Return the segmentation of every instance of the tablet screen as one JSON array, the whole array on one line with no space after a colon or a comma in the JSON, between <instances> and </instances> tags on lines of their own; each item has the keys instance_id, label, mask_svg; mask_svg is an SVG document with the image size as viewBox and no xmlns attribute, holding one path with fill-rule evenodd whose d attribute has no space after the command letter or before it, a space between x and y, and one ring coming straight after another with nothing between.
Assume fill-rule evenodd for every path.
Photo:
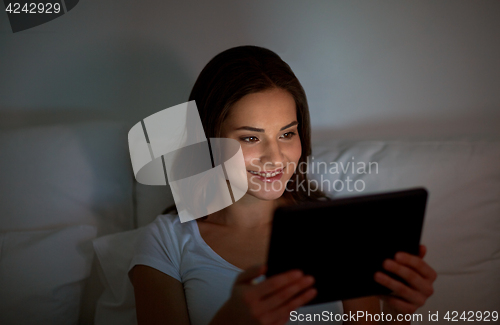
<instances>
[{"instance_id":1,"label":"tablet screen","mask_svg":"<svg viewBox=\"0 0 500 325\"><path fill-rule=\"evenodd\" d=\"M367 296L391 293L389 289L375 282L373 278L376 271L381 271L401 281L398 277L383 270L382 263L387 258L394 258L395 252L404 251L418 256L421 233L427 198L427 192L423 187L401 191L345 198L324 202L305 203L301 205L282 207L275 210L268 254L268 266L267 277L293 269L301 269L304 273L314 276L317 295L308 305Z\"/></svg>"}]
</instances>

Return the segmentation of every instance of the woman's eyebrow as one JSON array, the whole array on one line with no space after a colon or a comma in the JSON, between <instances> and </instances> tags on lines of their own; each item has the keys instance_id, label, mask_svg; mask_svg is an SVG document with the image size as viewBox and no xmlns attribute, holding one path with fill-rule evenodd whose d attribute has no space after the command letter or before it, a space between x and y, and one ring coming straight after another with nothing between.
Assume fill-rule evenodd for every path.
<instances>
[{"instance_id":1,"label":"woman's eyebrow","mask_svg":"<svg viewBox=\"0 0 500 325\"><path fill-rule=\"evenodd\" d=\"M245 130L257 132L264 132L265 130L260 128L256 128L248 126L243 126L236 129L234 130ZM284 130L298 124L298 122L296 121L294 121L281 128L280 131Z\"/></svg>"}]
</instances>

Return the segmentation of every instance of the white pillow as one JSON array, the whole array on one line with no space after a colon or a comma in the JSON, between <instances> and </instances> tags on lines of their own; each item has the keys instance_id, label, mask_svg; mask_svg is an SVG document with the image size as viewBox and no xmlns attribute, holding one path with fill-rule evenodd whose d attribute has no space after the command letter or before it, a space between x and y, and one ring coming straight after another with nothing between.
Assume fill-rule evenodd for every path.
<instances>
[{"instance_id":1,"label":"white pillow","mask_svg":"<svg viewBox=\"0 0 500 325\"><path fill-rule=\"evenodd\" d=\"M133 257L138 237L143 228L138 229L105 236L98 238L93 241L94 248L99 262L100 268L99 276L104 287L104 291L99 299L97 303L95 315L95 325L107 325L112 324L129 325L133 325L137 324L135 305L134 290L127 273L129 267Z\"/></svg>"},{"instance_id":2,"label":"white pillow","mask_svg":"<svg viewBox=\"0 0 500 325\"><path fill-rule=\"evenodd\" d=\"M2 199L0 206L0 231L37 230L79 224L93 224L97 226L99 236L133 228L132 172L127 143L127 130L119 123L102 121L85 123L22 128L0 132L1 171L0 176L0 192Z\"/></svg>"},{"instance_id":3,"label":"white pillow","mask_svg":"<svg viewBox=\"0 0 500 325\"><path fill-rule=\"evenodd\" d=\"M90 240L96 237L96 230L94 226L86 225L80 225L60 229L50 230L0 233L0 324L5 325L16 324L31 325L47 324L56 325L78 324L80 301L85 279L90 275L93 253Z\"/></svg>"},{"instance_id":4,"label":"white pillow","mask_svg":"<svg viewBox=\"0 0 500 325\"><path fill-rule=\"evenodd\" d=\"M331 197L341 197L422 186L429 190L429 199L421 242L427 246L428 252L425 259L439 274L435 287L435 292L428 302L419 312L427 316L427 311L458 311L499 310L500 304L500 140L467 141L463 140L449 141L330 141L317 145L313 148L314 166L322 168L321 173L310 173L311 177L318 181L329 180L331 185L337 179L336 188L324 181L324 188ZM328 170L343 163L344 168L351 163L345 172L323 174L324 165L318 165L318 162L328 163ZM363 174L359 162L377 164L378 173L374 172L376 164L372 164L372 173L368 173L368 167ZM355 180L360 190L364 183L364 191L358 192L353 188ZM351 191L346 187L350 179ZM356 168L352 170L352 162ZM340 190L342 183L345 187Z\"/></svg>"}]
</instances>

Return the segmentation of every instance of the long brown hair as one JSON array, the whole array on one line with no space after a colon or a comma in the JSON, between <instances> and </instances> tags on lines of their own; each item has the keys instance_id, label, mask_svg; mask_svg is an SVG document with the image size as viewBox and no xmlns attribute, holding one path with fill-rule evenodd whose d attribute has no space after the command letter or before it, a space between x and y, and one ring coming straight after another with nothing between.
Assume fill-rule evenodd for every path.
<instances>
[{"instance_id":1,"label":"long brown hair","mask_svg":"<svg viewBox=\"0 0 500 325\"><path fill-rule=\"evenodd\" d=\"M195 83L188 100L195 100L205 133L207 138L220 138L222 126L233 104L246 95L274 88L279 88L285 90L291 94L295 101L298 121L298 130L302 147L302 153L297 166L304 166L307 162L307 157L311 155L311 131L309 111L306 95L302 86L288 64L281 59L277 54L265 48L254 46L239 46L227 50L217 55L205 66ZM322 191L310 189L308 180L304 168L296 168L296 173L291 177L299 184L304 184L303 188L295 186L292 190L286 189L283 195L291 204L298 204L309 201L315 201L323 197L328 199ZM176 206L172 205L162 213L176 212Z\"/></svg>"}]
</instances>

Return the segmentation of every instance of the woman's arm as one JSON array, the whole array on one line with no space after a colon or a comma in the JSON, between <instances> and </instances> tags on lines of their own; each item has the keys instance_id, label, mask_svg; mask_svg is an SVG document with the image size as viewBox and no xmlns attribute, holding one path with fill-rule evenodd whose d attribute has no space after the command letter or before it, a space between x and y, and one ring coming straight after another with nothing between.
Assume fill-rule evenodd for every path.
<instances>
[{"instance_id":1,"label":"woman's arm","mask_svg":"<svg viewBox=\"0 0 500 325\"><path fill-rule=\"evenodd\" d=\"M410 324L410 321L397 321L397 316L398 312L386 304L383 305L383 310L381 311L380 306L380 299L376 296L367 297L345 300L341 303L343 303L344 314L355 314L359 311L363 311L365 314L369 314L374 315L371 322L369 317L362 320L357 321L344 321L343 324L345 325L360 324ZM382 315L381 313L383 311L383 321L378 322L374 320L375 314ZM391 321L387 321L387 313L392 315Z\"/></svg>"},{"instance_id":2,"label":"woman's arm","mask_svg":"<svg viewBox=\"0 0 500 325\"><path fill-rule=\"evenodd\" d=\"M146 324L149 325L161 324L182 325L190 325L190 322L182 283L168 275L151 267L143 265L136 265L130 272L130 277L134 287L138 325Z\"/></svg>"},{"instance_id":3,"label":"woman's arm","mask_svg":"<svg viewBox=\"0 0 500 325\"><path fill-rule=\"evenodd\" d=\"M251 280L265 273L265 266L257 266L248 269L239 275L233 286L231 298L220 308L210 324L252 324L283 325L288 321L290 312L303 305L315 297L316 291L310 287L314 282L311 276L305 276L302 272L295 270L276 275L258 284L253 284ZM153 268L143 265L136 265L131 271L130 277L134 287L138 324L154 325L159 324L186 325L190 324L183 286L179 281Z\"/></svg>"},{"instance_id":4,"label":"woman's arm","mask_svg":"<svg viewBox=\"0 0 500 325\"><path fill-rule=\"evenodd\" d=\"M363 311L365 314L369 313L373 315L376 314L380 314L381 310L380 309L380 305L378 297L374 296L369 297L365 297L346 300L342 301L343 307L343 314L351 314L349 313L355 314L359 311ZM380 324L376 321L370 322L362 322L364 321L357 322L353 322L348 320L343 322L344 325L361 324Z\"/></svg>"}]
</instances>

